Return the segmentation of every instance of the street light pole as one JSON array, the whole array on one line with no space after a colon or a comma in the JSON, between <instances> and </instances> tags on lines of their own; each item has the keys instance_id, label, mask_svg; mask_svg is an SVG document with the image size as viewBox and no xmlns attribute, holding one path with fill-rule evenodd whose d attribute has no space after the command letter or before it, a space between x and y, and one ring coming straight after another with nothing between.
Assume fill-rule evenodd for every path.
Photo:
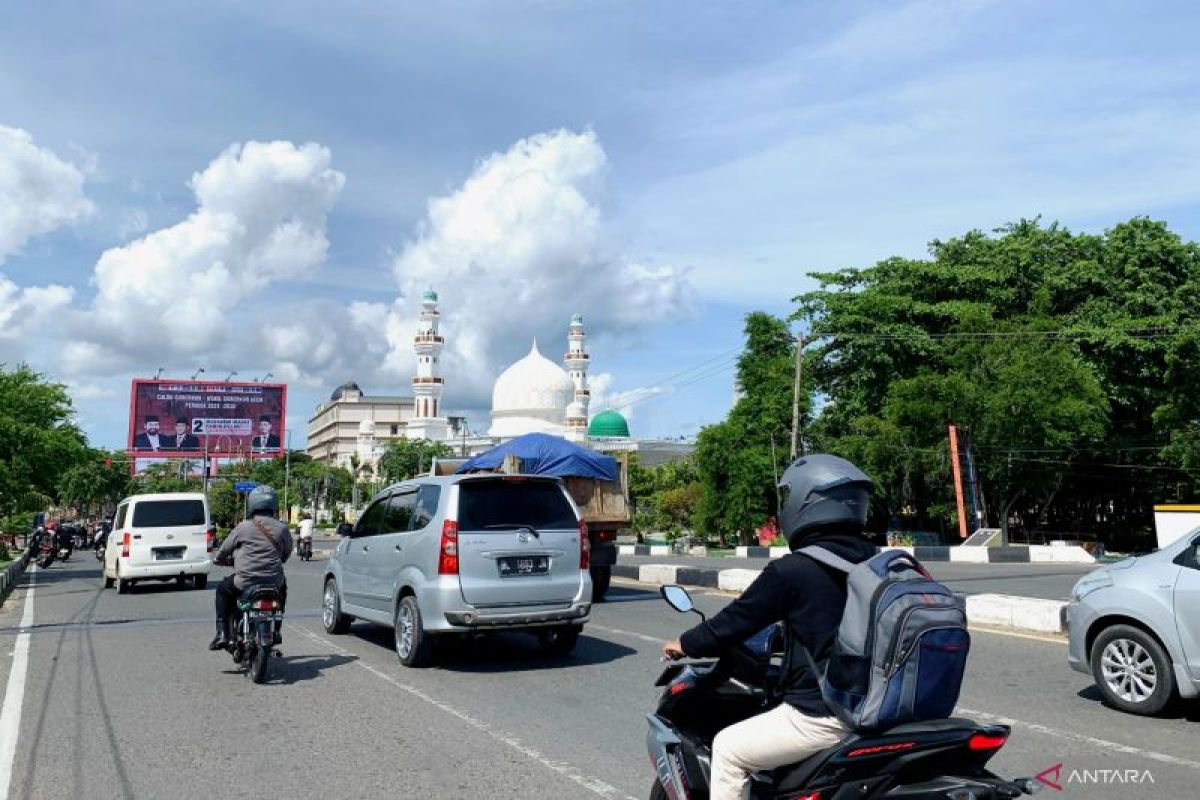
<instances>
[{"instance_id":1,"label":"street light pole","mask_svg":"<svg viewBox=\"0 0 1200 800\"><path fill-rule=\"evenodd\" d=\"M803 454L801 442L800 401L800 395L802 379L802 354L805 341L802 331L795 339L796 346L795 369L794 379L790 460L794 461L798 456Z\"/></svg>"},{"instance_id":2,"label":"street light pole","mask_svg":"<svg viewBox=\"0 0 1200 800\"><path fill-rule=\"evenodd\" d=\"M285 477L284 506L287 517L287 522L290 523L291 516L290 511L289 497L290 477L290 437L291 431L289 428L285 433Z\"/></svg>"}]
</instances>

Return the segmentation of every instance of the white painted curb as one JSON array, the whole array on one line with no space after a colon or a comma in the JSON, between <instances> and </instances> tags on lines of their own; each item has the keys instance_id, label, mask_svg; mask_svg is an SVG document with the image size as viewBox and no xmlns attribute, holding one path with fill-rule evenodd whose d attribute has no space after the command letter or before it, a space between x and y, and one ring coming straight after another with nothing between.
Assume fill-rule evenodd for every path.
<instances>
[{"instance_id":1,"label":"white painted curb","mask_svg":"<svg viewBox=\"0 0 1200 800\"><path fill-rule=\"evenodd\" d=\"M987 548L970 546L964 547L960 546L949 549L950 562L961 563L989 563Z\"/></svg>"},{"instance_id":2,"label":"white painted curb","mask_svg":"<svg viewBox=\"0 0 1200 800\"><path fill-rule=\"evenodd\" d=\"M1060 563L1093 564L1097 563L1096 558L1081 546L1029 545L1031 563Z\"/></svg>"},{"instance_id":3,"label":"white painted curb","mask_svg":"<svg viewBox=\"0 0 1200 800\"><path fill-rule=\"evenodd\" d=\"M736 568L718 571L718 589L725 591L743 592L757 577L762 571Z\"/></svg>"},{"instance_id":4,"label":"white painted curb","mask_svg":"<svg viewBox=\"0 0 1200 800\"><path fill-rule=\"evenodd\" d=\"M656 565L643 565L639 567L639 582L647 583L655 585L660 585L676 583L676 575L677 571L680 567L677 565Z\"/></svg>"},{"instance_id":5,"label":"white painted curb","mask_svg":"<svg viewBox=\"0 0 1200 800\"><path fill-rule=\"evenodd\" d=\"M966 604L969 623L1045 633L1064 633L1061 618L1061 610L1066 603L1059 601L994 594L980 594L966 596Z\"/></svg>"},{"instance_id":6,"label":"white painted curb","mask_svg":"<svg viewBox=\"0 0 1200 800\"><path fill-rule=\"evenodd\" d=\"M618 545L618 554L623 555L635 555L635 545L621 544L623 545Z\"/></svg>"}]
</instances>

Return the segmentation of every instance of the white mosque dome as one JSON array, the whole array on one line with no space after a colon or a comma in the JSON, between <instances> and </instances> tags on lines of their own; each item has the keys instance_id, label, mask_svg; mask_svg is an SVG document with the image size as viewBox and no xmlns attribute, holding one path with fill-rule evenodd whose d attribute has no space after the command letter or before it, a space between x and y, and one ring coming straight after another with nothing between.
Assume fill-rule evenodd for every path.
<instances>
[{"instance_id":1,"label":"white mosque dome","mask_svg":"<svg viewBox=\"0 0 1200 800\"><path fill-rule=\"evenodd\" d=\"M564 369L541 354L535 341L529 354L506 369L495 382L493 389L492 425L490 436L511 437L533 432L562 434L568 406L575 400L575 384Z\"/></svg>"}]
</instances>

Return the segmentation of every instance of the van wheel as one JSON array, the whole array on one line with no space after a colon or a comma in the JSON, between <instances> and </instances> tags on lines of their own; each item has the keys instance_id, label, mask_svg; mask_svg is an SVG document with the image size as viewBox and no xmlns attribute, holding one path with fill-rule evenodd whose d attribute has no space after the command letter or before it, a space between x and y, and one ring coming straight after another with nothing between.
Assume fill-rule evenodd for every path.
<instances>
[{"instance_id":1,"label":"van wheel","mask_svg":"<svg viewBox=\"0 0 1200 800\"><path fill-rule=\"evenodd\" d=\"M184 575L180 575L176 577L176 585L180 588L185 588L187 581L187 577Z\"/></svg>"},{"instance_id":2,"label":"van wheel","mask_svg":"<svg viewBox=\"0 0 1200 800\"><path fill-rule=\"evenodd\" d=\"M207 580L208 576L203 574L193 575L193 584L195 589L204 590L207 585Z\"/></svg>"},{"instance_id":3,"label":"van wheel","mask_svg":"<svg viewBox=\"0 0 1200 800\"><path fill-rule=\"evenodd\" d=\"M432 655L433 643L424 630L421 614L415 596L403 597L397 609L394 621L394 634L396 651L401 663L408 667L422 667L428 664Z\"/></svg>"},{"instance_id":4,"label":"van wheel","mask_svg":"<svg viewBox=\"0 0 1200 800\"><path fill-rule=\"evenodd\" d=\"M335 579L329 578L326 582L323 595L322 610L322 620L324 628L329 634L343 634L348 631L352 618L342 613L340 609L340 602Z\"/></svg>"},{"instance_id":5,"label":"van wheel","mask_svg":"<svg viewBox=\"0 0 1200 800\"><path fill-rule=\"evenodd\" d=\"M102 571L103 588L113 588L115 581L113 578L109 577Z\"/></svg>"},{"instance_id":6,"label":"van wheel","mask_svg":"<svg viewBox=\"0 0 1200 800\"><path fill-rule=\"evenodd\" d=\"M1139 628L1127 625L1115 625L1103 631L1097 638L1092 647L1090 657L1094 680L1105 700L1120 710L1139 715L1154 715L1162 711L1176 696L1173 668L1169 656L1153 637Z\"/></svg>"},{"instance_id":7,"label":"van wheel","mask_svg":"<svg viewBox=\"0 0 1200 800\"><path fill-rule=\"evenodd\" d=\"M132 587L132 581L123 579L118 576L116 580L116 587L119 594L128 594Z\"/></svg>"},{"instance_id":8,"label":"van wheel","mask_svg":"<svg viewBox=\"0 0 1200 800\"><path fill-rule=\"evenodd\" d=\"M581 629L577 627L566 627L542 629L537 632L538 643L544 651L551 655L564 656L572 652L576 645Z\"/></svg>"}]
</instances>

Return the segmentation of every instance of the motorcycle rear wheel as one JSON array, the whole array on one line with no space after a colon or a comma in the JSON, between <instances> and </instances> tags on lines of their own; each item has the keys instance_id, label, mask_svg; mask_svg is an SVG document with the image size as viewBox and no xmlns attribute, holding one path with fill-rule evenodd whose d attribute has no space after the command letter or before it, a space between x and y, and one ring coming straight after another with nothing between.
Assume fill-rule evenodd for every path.
<instances>
[{"instance_id":1,"label":"motorcycle rear wheel","mask_svg":"<svg viewBox=\"0 0 1200 800\"><path fill-rule=\"evenodd\" d=\"M265 681L267 672L267 665L270 654L270 647L259 646L254 652L253 657L248 667L248 675L253 683L260 684Z\"/></svg>"}]
</instances>

